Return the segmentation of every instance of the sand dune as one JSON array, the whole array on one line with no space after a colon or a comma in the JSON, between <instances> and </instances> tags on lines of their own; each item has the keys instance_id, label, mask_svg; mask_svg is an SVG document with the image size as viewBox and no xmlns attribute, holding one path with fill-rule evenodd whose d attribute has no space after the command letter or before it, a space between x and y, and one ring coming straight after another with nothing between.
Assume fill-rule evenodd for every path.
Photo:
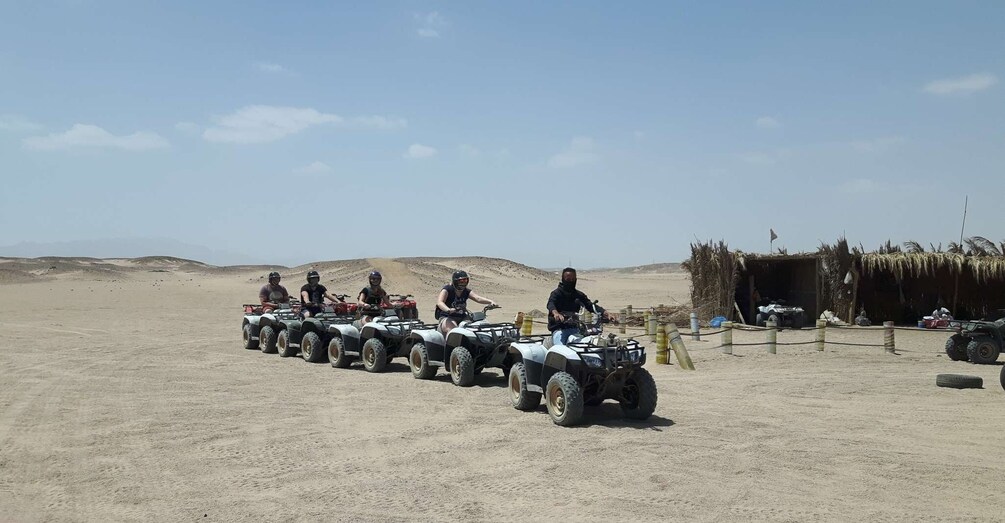
<instances>
[{"instance_id":1,"label":"sand dune","mask_svg":"<svg viewBox=\"0 0 1005 523\"><path fill-rule=\"evenodd\" d=\"M384 374L374 374L241 349L239 304L253 300L268 267L216 268L180 259L106 260L60 258L31 260L0 259L0 273L17 277L0 281L0 519L15 521L199 520L472 521L764 521L1001 521L1005 497L1001 490L1005 394L997 383L1000 366L977 366L947 360L941 353L944 333L897 332L898 357L873 347L833 346L820 353L808 345L780 346L776 355L766 355L762 333L736 332L735 356L722 355L716 335L688 343L697 371L647 363L659 386L656 415L643 424L622 421L616 403L588 409L584 426L564 430L552 424L543 408L529 414L513 410L499 373L486 370L471 388L455 388L443 374L433 381L415 380L400 359ZM295 287L314 266L341 292L360 288L372 266L385 272L390 291L416 293L421 314L429 318L434 295L455 267L470 270L473 287L505 305L497 317L542 308L558 276L501 260L475 258L404 258L321 262L283 270L286 286ZM580 274L581 288L611 308L688 301L686 274L608 270ZM985 389L961 391L934 387L936 372L961 372L984 377ZM863 344L882 343L876 330L851 329L828 333L829 340ZM814 333L783 331L779 342L807 342Z\"/></svg>"}]
</instances>

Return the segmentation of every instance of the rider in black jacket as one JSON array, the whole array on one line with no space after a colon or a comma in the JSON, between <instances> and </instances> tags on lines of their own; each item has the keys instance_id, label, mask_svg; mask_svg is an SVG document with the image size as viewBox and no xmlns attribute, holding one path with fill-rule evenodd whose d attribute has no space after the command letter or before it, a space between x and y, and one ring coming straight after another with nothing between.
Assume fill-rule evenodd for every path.
<instances>
[{"instance_id":1,"label":"rider in black jacket","mask_svg":"<svg viewBox=\"0 0 1005 523\"><path fill-rule=\"evenodd\" d=\"M576 289L577 274L575 269L568 267L562 270L561 281L556 289L550 294L547 307L549 313L548 322L548 328L553 334L553 345L565 344L571 335L578 334L578 327L567 323L567 318L578 313L580 306L593 313L597 312L594 306L585 293Z\"/></svg>"}]
</instances>

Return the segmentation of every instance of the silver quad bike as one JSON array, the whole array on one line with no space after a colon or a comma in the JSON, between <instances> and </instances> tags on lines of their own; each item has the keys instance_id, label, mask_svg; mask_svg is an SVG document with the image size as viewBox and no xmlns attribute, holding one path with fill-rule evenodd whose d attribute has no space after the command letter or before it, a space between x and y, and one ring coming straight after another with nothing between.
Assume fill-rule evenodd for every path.
<instances>
[{"instance_id":1,"label":"silver quad bike","mask_svg":"<svg viewBox=\"0 0 1005 523\"><path fill-rule=\"evenodd\" d=\"M513 323L494 323L487 321L487 312L500 307L490 305L477 312L464 310L465 319L445 337L437 327L413 330L406 342L410 346L409 363L413 376L418 379L432 379L436 374L438 368L444 368L449 374L454 385L465 387L472 385L476 375L486 368L501 368L505 377L509 372L515 358L510 351L510 344L519 338L519 328Z\"/></svg>"},{"instance_id":2,"label":"silver quad bike","mask_svg":"<svg viewBox=\"0 0 1005 523\"><path fill-rule=\"evenodd\" d=\"M571 426L581 422L585 406L598 405L608 398L619 402L624 417L636 420L649 419L656 407L658 394L654 378L643 366L646 360L645 348L636 340L602 333L603 309L598 307L595 323L588 325L581 320L578 314L568 312L566 319L568 325L577 325L581 334L572 336L566 344L545 348L545 338L523 338L511 344L511 352L515 358L508 379L511 402L515 409L528 411L536 409L544 396L549 415L556 425Z\"/></svg>"},{"instance_id":3,"label":"silver quad bike","mask_svg":"<svg viewBox=\"0 0 1005 523\"><path fill-rule=\"evenodd\" d=\"M400 319L396 314L396 308L381 309L372 307L358 309L361 316L373 316L372 320L364 324L360 321L344 324L330 325L331 337L327 345L328 358L332 366L338 368L348 368L354 360L359 359L367 372L382 372L394 358L408 356L411 345L405 342L414 329L427 329L431 327L416 319Z\"/></svg>"}]
</instances>

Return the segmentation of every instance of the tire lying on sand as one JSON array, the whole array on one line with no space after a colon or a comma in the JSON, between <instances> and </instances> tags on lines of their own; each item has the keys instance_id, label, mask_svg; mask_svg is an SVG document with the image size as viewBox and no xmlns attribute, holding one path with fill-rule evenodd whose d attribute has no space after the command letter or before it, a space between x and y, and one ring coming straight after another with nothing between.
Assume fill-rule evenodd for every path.
<instances>
[{"instance_id":1,"label":"tire lying on sand","mask_svg":"<svg viewBox=\"0 0 1005 523\"><path fill-rule=\"evenodd\" d=\"M977 376L954 374L938 374L936 378L936 386L943 387L960 389L977 388L983 388L983 379Z\"/></svg>"}]
</instances>

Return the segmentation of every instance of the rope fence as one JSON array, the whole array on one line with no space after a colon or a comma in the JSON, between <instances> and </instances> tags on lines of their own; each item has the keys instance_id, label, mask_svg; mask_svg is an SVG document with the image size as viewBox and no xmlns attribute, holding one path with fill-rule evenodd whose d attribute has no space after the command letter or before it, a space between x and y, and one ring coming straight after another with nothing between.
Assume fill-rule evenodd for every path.
<instances>
[{"instance_id":1,"label":"rope fence","mask_svg":"<svg viewBox=\"0 0 1005 523\"><path fill-rule=\"evenodd\" d=\"M724 354L732 354L733 347L766 347L769 354L777 354L777 347L814 345L817 352L823 352L826 346L881 348L888 354L897 355L895 331L925 332L945 336L946 329L929 329L913 327L897 327L890 321L884 322L882 326L856 326L829 324L825 319L818 319L814 326L796 329L798 332L813 332L816 339L804 341L778 342L777 334L781 327L771 320L764 326L738 324L728 321L723 322L718 330L702 331L695 311L690 314L690 329L679 330L673 321L661 321L655 314L645 311L634 316L630 307L621 310L618 325L619 334L628 334L628 330L633 331L632 339L647 336L656 344L656 364L669 364L669 352L673 352L682 369L695 370L683 340L683 336L691 336L691 341L702 342L701 336L720 336L718 346L694 346L689 350L720 350ZM883 343L867 343L827 340L828 329L862 332L867 331L883 331ZM522 335L531 336L535 324L547 326L547 321L536 320L522 312L517 315ZM765 333L765 342L733 343L733 331ZM643 326L626 325L627 319L643 317ZM586 313L585 321L592 322L592 314ZM900 348L899 352L917 352Z\"/></svg>"}]
</instances>

